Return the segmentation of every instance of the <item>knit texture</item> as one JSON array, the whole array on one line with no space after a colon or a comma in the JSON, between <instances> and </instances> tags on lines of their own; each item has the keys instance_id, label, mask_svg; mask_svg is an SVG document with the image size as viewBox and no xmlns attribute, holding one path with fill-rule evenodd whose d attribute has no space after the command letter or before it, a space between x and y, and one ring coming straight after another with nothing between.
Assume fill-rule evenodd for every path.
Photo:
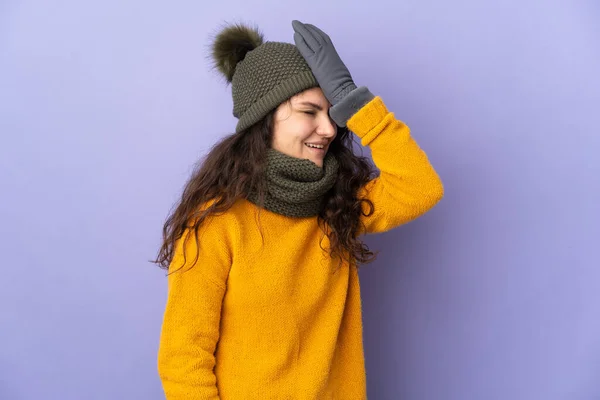
<instances>
[{"instance_id":1,"label":"knit texture","mask_svg":"<svg viewBox=\"0 0 600 400\"><path fill-rule=\"evenodd\" d=\"M236 133L244 130L260 120L284 101L297 94L307 89L319 86L310 68L296 47L292 44L281 42L266 42L246 54L244 59L237 64L232 80L233 114L239 120L236 127Z\"/></svg>"},{"instance_id":2,"label":"knit texture","mask_svg":"<svg viewBox=\"0 0 600 400\"><path fill-rule=\"evenodd\" d=\"M210 216L199 228L199 249L194 236L178 241L170 268L168 292L158 355L158 368L167 400L221 399L225 400L270 399L324 400L341 399L366 400L366 376L364 360L359 276L355 266L344 263L338 268L339 260L328 255L330 243L319 227L317 217L293 218L261 209L251 202L241 199L225 212ZM380 97L376 97L356 113L348 122L348 128L360 137L362 145L370 147L373 160L382 173L366 184L358 195L374 202L375 211L371 216L361 218L365 228L359 234L384 232L414 219L431 209L443 196L443 186L426 155L412 138L408 127L387 110ZM192 267L198 253L198 262Z\"/></svg>"},{"instance_id":3,"label":"knit texture","mask_svg":"<svg viewBox=\"0 0 600 400\"><path fill-rule=\"evenodd\" d=\"M251 192L248 200L273 212L292 217L306 217L318 215L325 193L333 187L337 178L339 165L337 160L332 153L327 153L323 161L323 169L309 159L295 158L271 148L268 149L266 167L267 192L264 200L264 204L260 204L257 192Z\"/></svg>"}]
</instances>

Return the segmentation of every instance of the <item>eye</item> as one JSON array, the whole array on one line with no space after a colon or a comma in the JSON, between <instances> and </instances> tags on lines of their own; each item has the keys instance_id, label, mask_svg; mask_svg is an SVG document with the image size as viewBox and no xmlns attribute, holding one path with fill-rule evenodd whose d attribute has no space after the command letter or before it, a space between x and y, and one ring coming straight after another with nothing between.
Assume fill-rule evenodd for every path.
<instances>
[{"instance_id":1,"label":"eye","mask_svg":"<svg viewBox=\"0 0 600 400\"><path fill-rule=\"evenodd\" d=\"M305 114L313 115L317 115L316 114L314 111L304 111Z\"/></svg>"}]
</instances>

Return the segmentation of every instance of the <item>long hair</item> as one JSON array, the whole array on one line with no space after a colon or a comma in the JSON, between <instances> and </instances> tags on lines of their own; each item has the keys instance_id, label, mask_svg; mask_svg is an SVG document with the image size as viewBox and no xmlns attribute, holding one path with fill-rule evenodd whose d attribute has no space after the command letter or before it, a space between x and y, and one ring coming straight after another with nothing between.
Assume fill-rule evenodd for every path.
<instances>
[{"instance_id":1,"label":"long hair","mask_svg":"<svg viewBox=\"0 0 600 400\"><path fill-rule=\"evenodd\" d=\"M266 192L265 163L267 151L272 142L274 109L260 121L245 130L225 137L214 145L204 159L197 163L193 173L184 187L180 201L175 204L163 227L163 240L156 260L150 260L165 270L169 270L177 240L189 229L193 229L197 239L199 226L209 215L221 213L227 210L239 199L247 197L251 190L255 190L261 203ZM325 195L318 217L318 223L323 233L330 237L330 257L340 256L340 264L344 258L358 268L360 263L365 264L374 261L376 254L369 250L368 246L357 238L361 215L370 216L374 211L374 205L370 200L357 198L358 190L377 174L366 157L354 155L352 144L353 135L347 128L338 126L338 132L328 151L335 155L339 164L338 178L335 184ZM362 206L363 201L369 205L369 211L364 214ZM200 206L211 203L207 209Z\"/></svg>"}]
</instances>

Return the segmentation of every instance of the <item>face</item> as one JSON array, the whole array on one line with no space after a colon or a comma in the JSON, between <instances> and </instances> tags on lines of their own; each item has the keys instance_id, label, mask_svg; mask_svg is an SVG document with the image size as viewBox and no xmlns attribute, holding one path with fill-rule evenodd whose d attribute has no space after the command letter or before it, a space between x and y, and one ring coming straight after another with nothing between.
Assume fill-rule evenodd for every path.
<instances>
[{"instance_id":1,"label":"face","mask_svg":"<svg viewBox=\"0 0 600 400\"><path fill-rule=\"evenodd\" d=\"M292 97L289 102L282 103L275 111L274 120L272 148L293 157L307 159L312 161L322 169L323 161L331 143L337 135L337 127L335 123L329 116L328 112L330 104L319 87L315 87L304 91ZM308 143L312 144L321 148L309 147Z\"/></svg>"}]
</instances>

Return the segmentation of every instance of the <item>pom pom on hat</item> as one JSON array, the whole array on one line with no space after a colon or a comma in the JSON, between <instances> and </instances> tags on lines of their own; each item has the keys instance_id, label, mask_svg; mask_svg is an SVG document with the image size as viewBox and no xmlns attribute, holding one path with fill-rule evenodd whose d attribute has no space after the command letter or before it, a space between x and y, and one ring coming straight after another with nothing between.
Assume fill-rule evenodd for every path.
<instances>
[{"instance_id":1,"label":"pom pom on hat","mask_svg":"<svg viewBox=\"0 0 600 400\"><path fill-rule=\"evenodd\" d=\"M212 46L212 56L215 68L224 75L228 82L231 83L237 64L245 58L246 54L264 43L264 39L263 34L255 27L251 27L240 23L236 23L226 27L219 32L216 36Z\"/></svg>"}]
</instances>

